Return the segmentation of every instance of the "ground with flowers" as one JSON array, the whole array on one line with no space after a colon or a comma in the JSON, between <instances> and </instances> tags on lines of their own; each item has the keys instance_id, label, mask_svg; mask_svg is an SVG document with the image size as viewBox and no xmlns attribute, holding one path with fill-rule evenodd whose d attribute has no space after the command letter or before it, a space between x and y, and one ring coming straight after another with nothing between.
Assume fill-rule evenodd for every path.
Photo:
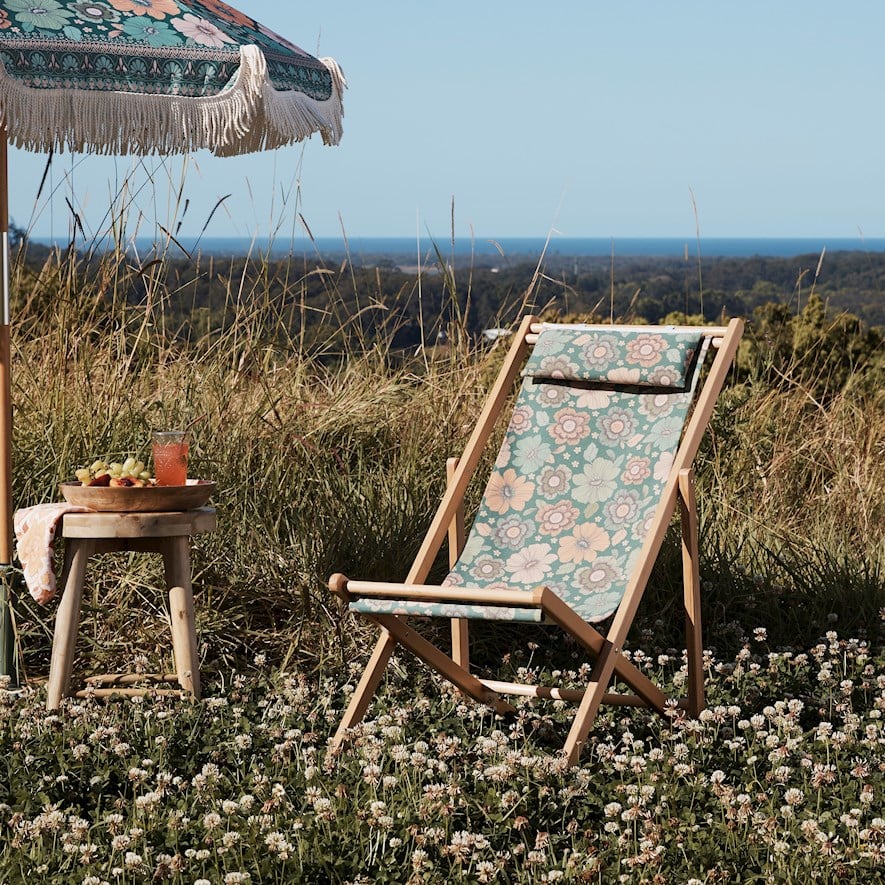
<instances>
[{"instance_id":1,"label":"ground with flowers","mask_svg":"<svg viewBox=\"0 0 885 885\"><path fill-rule=\"evenodd\" d=\"M159 697L114 704L88 700L71 703L60 715L46 715L42 693L0 694L0 749L5 766L0 882L20 882L41 874L47 881L90 884L152 881L230 883L261 882L601 882L650 883L767 882L876 882L885 874L885 659L864 641L839 637L834 630L807 652L771 652L762 628L729 661L710 660L710 705L697 722L675 714L663 720L643 712L602 716L578 767L566 768L555 751L567 728L564 705L523 700L513 721L500 720L410 668L400 668L345 752L332 756L325 747L352 686L269 673L259 662L199 705ZM643 668L679 687L685 676L677 655L633 655ZM510 662L528 680L550 674L551 656L527 647ZM580 668L554 674L575 683L584 675Z\"/></svg>"},{"instance_id":2,"label":"ground with flowers","mask_svg":"<svg viewBox=\"0 0 885 885\"><path fill-rule=\"evenodd\" d=\"M372 283L352 272L263 265L229 284L223 327L198 311L180 328L181 301L158 260L138 270L146 298L135 303L129 257L117 254L86 268L57 255L37 271L17 263L12 283L22 324L15 337L15 500L32 504L55 498L57 483L94 458L144 454L151 427L195 424L191 472L218 480L219 531L195 541L194 571L205 699L197 703L169 696L110 702L77 698L50 716L43 707L55 605L38 606L14 575L14 614L24 689L0 691L0 882L105 883L304 883L583 882L664 885L739 883L877 882L885 879L885 629L885 363L860 358L858 330L816 306L796 316L780 309L755 316L698 458L708 708L697 721L616 708L602 713L577 768L566 768L558 755L572 711L559 702L521 700L513 720L498 719L439 684L409 658L397 659L363 726L336 757L326 750L375 635L339 608L323 587L332 571L379 580L405 574L445 483L444 461L461 450L501 360L501 347L472 344L464 332L454 277L439 275L452 290L427 341L445 328L451 345L415 355L395 350L396 327L367 334L335 287L366 285L362 303L373 302ZM75 665L76 674L171 667L161 568L149 557L123 556L91 569ZM683 684L680 538L668 536L627 648L637 665L678 693ZM589 671L577 649L544 628L473 626L471 654L480 674L581 685ZM533 281L514 315L536 308ZM324 286L320 307L305 280Z\"/></svg>"}]
</instances>

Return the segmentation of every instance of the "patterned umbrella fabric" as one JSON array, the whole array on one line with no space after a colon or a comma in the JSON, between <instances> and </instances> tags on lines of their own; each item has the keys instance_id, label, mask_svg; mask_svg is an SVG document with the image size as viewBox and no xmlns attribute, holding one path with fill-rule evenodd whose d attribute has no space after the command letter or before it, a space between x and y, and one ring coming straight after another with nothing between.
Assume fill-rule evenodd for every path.
<instances>
[{"instance_id":1,"label":"patterned umbrella fabric","mask_svg":"<svg viewBox=\"0 0 885 885\"><path fill-rule=\"evenodd\" d=\"M173 153L206 148L221 156L283 146L319 132L326 143L337 143L341 136L343 76L333 59L317 59L240 11L216 0L4 0L0 4L0 117L5 119L11 143L32 150L66 149L116 154Z\"/></svg>"}]
</instances>

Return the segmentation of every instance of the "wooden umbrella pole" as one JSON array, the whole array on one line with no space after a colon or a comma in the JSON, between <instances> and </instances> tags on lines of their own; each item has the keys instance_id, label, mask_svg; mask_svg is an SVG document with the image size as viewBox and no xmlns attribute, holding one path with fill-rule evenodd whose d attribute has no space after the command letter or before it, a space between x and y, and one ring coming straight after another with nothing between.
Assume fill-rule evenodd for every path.
<instances>
[{"instance_id":1,"label":"wooden umbrella pole","mask_svg":"<svg viewBox=\"0 0 885 885\"><path fill-rule=\"evenodd\" d=\"M9 676L16 683L14 643L11 610L12 521L12 422L9 263L10 259L9 238L7 131L5 125L0 127L0 242L0 285L2 289L0 307L0 573L0 672L0 676Z\"/></svg>"}]
</instances>

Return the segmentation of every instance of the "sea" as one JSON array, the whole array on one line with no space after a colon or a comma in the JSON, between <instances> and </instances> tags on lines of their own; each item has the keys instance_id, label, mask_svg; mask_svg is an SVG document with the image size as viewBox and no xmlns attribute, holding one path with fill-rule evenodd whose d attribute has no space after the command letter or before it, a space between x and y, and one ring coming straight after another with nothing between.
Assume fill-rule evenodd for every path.
<instances>
[{"instance_id":1,"label":"sea","mask_svg":"<svg viewBox=\"0 0 885 885\"><path fill-rule=\"evenodd\" d=\"M538 259L542 257L609 258L647 257L652 258L748 258L756 256L784 258L842 251L885 252L885 238L808 237L780 238L717 238L633 237L581 238L553 236L549 238L522 237L433 239L429 237L387 237L309 238L305 237L272 240L240 237L179 237L168 247L173 258L176 251L197 254L230 257L259 254L274 257L296 256L329 258L374 259L385 257L396 259L411 258L413 263L437 259L437 252L445 261L452 257L463 260L472 257L494 260ZM128 247L143 256L157 249L156 241L138 237ZM68 242L33 237L37 242L64 247ZM94 246L77 242L78 247Z\"/></svg>"}]
</instances>

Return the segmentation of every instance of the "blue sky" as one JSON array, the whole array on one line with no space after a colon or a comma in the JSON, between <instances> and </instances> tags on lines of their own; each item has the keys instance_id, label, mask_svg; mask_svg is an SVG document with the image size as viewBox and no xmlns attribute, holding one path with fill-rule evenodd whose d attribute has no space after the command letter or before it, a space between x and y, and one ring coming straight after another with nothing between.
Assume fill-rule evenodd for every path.
<instances>
[{"instance_id":1,"label":"blue sky","mask_svg":"<svg viewBox=\"0 0 885 885\"><path fill-rule=\"evenodd\" d=\"M298 228L296 208L317 236L379 236L450 235L453 200L456 235L481 237L545 236L552 230L571 237L695 236L694 197L701 237L774 236L882 237L885 233L885 80L885 3L869 0L841 4L793 0L723 4L582 0L548 3L449 0L446 4L406 2L238 0L241 8L315 54L335 56L347 76L344 137L339 147L325 148L319 139L264 155L221 160L200 152L188 160L183 192L190 201L181 232L197 234L220 196L231 194L206 231L211 236L265 236L275 224L285 237ZM33 231L65 237L70 223L64 196L77 205L91 230L99 230L113 183L128 174L132 160L64 156L53 164L54 205L40 207ZM148 161L155 177L139 197L143 233L172 217L169 179L177 183L183 160ZM11 215L19 225L28 223L45 158L11 150Z\"/></svg>"}]
</instances>

